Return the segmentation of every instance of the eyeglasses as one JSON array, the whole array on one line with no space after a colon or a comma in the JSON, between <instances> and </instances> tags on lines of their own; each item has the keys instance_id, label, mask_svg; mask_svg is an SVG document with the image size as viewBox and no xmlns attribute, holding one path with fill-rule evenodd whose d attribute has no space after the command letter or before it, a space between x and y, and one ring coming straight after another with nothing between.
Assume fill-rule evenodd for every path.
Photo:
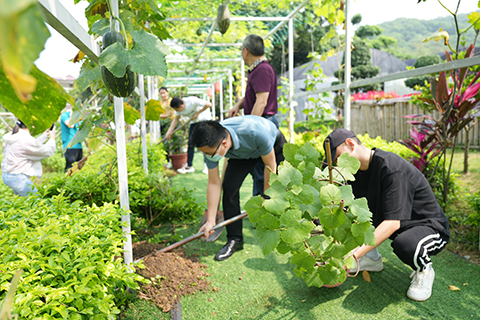
<instances>
[{"instance_id":1,"label":"eyeglasses","mask_svg":"<svg viewBox=\"0 0 480 320\"><path fill-rule=\"evenodd\" d=\"M207 155L208 157L213 158L216 154L223 141L223 139L222 139L216 148L212 155Z\"/></svg>"}]
</instances>

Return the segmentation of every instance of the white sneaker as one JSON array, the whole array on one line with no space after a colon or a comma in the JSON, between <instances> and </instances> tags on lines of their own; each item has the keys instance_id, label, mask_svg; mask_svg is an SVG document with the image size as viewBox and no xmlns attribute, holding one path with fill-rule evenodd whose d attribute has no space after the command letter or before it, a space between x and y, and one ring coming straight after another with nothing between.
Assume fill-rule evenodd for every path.
<instances>
[{"instance_id":1,"label":"white sneaker","mask_svg":"<svg viewBox=\"0 0 480 320\"><path fill-rule=\"evenodd\" d=\"M429 264L425 270L421 272L419 271L413 271L410 277L413 278L410 286L407 292L407 297L413 300L418 301L424 301L430 298L432 292L433 282L435 277L435 273L431 264Z\"/></svg>"},{"instance_id":2,"label":"white sneaker","mask_svg":"<svg viewBox=\"0 0 480 320\"><path fill-rule=\"evenodd\" d=\"M184 166L186 167L183 167L177 170L178 172L182 174L191 173L195 172L195 171L194 167Z\"/></svg>"},{"instance_id":3,"label":"white sneaker","mask_svg":"<svg viewBox=\"0 0 480 320\"><path fill-rule=\"evenodd\" d=\"M207 174L208 174L208 168L206 164L204 164L204 168L202 172L202 173Z\"/></svg>"},{"instance_id":4,"label":"white sneaker","mask_svg":"<svg viewBox=\"0 0 480 320\"><path fill-rule=\"evenodd\" d=\"M359 272L365 270L373 272L379 272L383 270L383 259L381 255L380 254L380 258L378 260L374 260L366 256L359 258L359 263L360 265ZM356 263L355 261L355 266L350 269L349 268L349 273L356 273L357 269Z\"/></svg>"}]
</instances>

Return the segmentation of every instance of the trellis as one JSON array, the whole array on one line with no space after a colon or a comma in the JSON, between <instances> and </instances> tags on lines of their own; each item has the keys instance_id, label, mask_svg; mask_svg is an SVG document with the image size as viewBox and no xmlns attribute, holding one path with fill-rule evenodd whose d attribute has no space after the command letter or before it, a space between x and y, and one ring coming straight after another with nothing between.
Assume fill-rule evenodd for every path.
<instances>
[{"instance_id":1,"label":"trellis","mask_svg":"<svg viewBox=\"0 0 480 320\"><path fill-rule=\"evenodd\" d=\"M38 0L45 14L46 22L74 45L93 61L98 64L100 49L94 38L87 33L64 7L56 0ZM120 206L127 211L122 217L122 222L126 222L123 229L126 239L124 246L124 259L126 264L133 262L131 235L130 216L128 212L129 208L128 181L126 159L125 126L123 108L123 99L114 97L115 125L117 148ZM293 101L293 16L311 0L306 0L286 17L233 17L230 21L252 20L267 21L281 21L269 33L265 38L275 34L288 20L289 26L289 64L290 90L289 97L291 106ZM142 153L144 169L148 172L146 148L145 101L143 75L139 75L139 87L141 114ZM216 24L215 18L204 18L203 21L214 21L208 37L202 45L199 55L194 59L181 59L180 63L193 62L194 66L188 74L188 78L195 70L195 66L198 62L209 61L226 61L226 59L200 59L203 49L207 46ZM154 98L154 84L148 76L148 99ZM242 59L233 59L241 62L242 86L242 94L245 90L244 69L244 63ZM112 0L112 10L114 15L118 16L119 11L118 2ZM290 114L290 128L293 132L294 116L292 107ZM220 46L240 46L239 42L230 44L220 44ZM114 21L115 30L119 31L118 22ZM190 18L180 18L173 21L186 21ZM184 46L198 46L198 44L187 44ZM167 63L176 63L173 59ZM231 80L229 80L231 92L232 90ZM231 69L229 74L231 78Z\"/></svg>"}]
</instances>

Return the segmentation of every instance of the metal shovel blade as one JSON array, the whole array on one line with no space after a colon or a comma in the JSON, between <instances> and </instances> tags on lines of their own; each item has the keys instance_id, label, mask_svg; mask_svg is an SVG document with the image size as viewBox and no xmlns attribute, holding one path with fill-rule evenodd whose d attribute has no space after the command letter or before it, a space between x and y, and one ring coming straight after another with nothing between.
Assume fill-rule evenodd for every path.
<instances>
[{"instance_id":1,"label":"metal shovel blade","mask_svg":"<svg viewBox=\"0 0 480 320\"><path fill-rule=\"evenodd\" d=\"M202 240L209 242L213 242L220 236L223 231L224 227L222 226L214 231L206 240L202 236ZM219 210L217 212L216 221L216 225L217 225L225 220L224 219L223 211ZM208 215L208 210L205 210L205 212L201 222L199 228L203 226L206 223Z\"/></svg>"}]
</instances>

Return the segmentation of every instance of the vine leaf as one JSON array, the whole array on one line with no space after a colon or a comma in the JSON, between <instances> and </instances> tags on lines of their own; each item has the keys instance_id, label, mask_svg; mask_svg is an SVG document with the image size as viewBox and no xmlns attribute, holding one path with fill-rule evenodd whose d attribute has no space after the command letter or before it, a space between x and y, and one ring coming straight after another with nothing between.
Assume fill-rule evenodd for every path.
<instances>
[{"instance_id":1,"label":"vine leaf","mask_svg":"<svg viewBox=\"0 0 480 320\"><path fill-rule=\"evenodd\" d=\"M352 224L351 231L354 237L364 236L366 232L371 226L370 222L368 221L366 222L360 223L356 223Z\"/></svg>"},{"instance_id":2,"label":"vine leaf","mask_svg":"<svg viewBox=\"0 0 480 320\"><path fill-rule=\"evenodd\" d=\"M281 215L280 220L281 226L289 226L294 224L298 222L302 217L302 213L300 210L290 209L291 210L287 210L284 214Z\"/></svg>"},{"instance_id":3,"label":"vine leaf","mask_svg":"<svg viewBox=\"0 0 480 320\"><path fill-rule=\"evenodd\" d=\"M67 102L75 104L74 100L55 80L44 73L34 66L30 74L37 80L37 85L31 99L24 103L18 98L4 72L2 63L0 61L0 86L3 90L0 90L0 101L3 106L24 122L33 136L43 132L56 122Z\"/></svg>"},{"instance_id":4,"label":"vine leaf","mask_svg":"<svg viewBox=\"0 0 480 320\"><path fill-rule=\"evenodd\" d=\"M261 218L258 223L258 225L262 228L266 230L272 230L277 229L280 225L280 220L274 216L270 213L266 212L268 213L263 214Z\"/></svg>"},{"instance_id":5,"label":"vine leaf","mask_svg":"<svg viewBox=\"0 0 480 320\"><path fill-rule=\"evenodd\" d=\"M329 285L334 285L340 282L344 282L346 279L346 273L344 269L338 269L333 266L329 264L327 264L325 268L319 268L318 272L320 277L320 278L324 284Z\"/></svg>"},{"instance_id":6,"label":"vine leaf","mask_svg":"<svg viewBox=\"0 0 480 320\"><path fill-rule=\"evenodd\" d=\"M278 178L281 183L285 186L287 186L291 183L295 185L303 184L302 183L303 176L300 171L290 166L291 167L285 167L284 170L280 171L278 175Z\"/></svg>"},{"instance_id":7,"label":"vine leaf","mask_svg":"<svg viewBox=\"0 0 480 320\"><path fill-rule=\"evenodd\" d=\"M312 287L310 286L320 287L324 284L320 278L317 272L316 271L310 274L305 274L304 276L304 280L307 285L308 286Z\"/></svg>"},{"instance_id":8,"label":"vine leaf","mask_svg":"<svg viewBox=\"0 0 480 320\"><path fill-rule=\"evenodd\" d=\"M323 186L320 190L320 199L323 205L331 205L332 203L339 204L342 198L342 193L336 186L329 184L325 186Z\"/></svg>"},{"instance_id":9,"label":"vine leaf","mask_svg":"<svg viewBox=\"0 0 480 320\"><path fill-rule=\"evenodd\" d=\"M259 221L263 214L267 212L263 206L263 198L260 196L256 196L251 198L245 203L245 210L247 211L249 219L252 223L256 223Z\"/></svg>"},{"instance_id":10,"label":"vine leaf","mask_svg":"<svg viewBox=\"0 0 480 320\"><path fill-rule=\"evenodd\" d=\"M276 248L280 241L280 231L278 230L265 230L257 229L257 236L259 236L263 254L266 255L271 252Z\"/></svg>"},{"instance_id":11,"label":"vine leaf","mask_svg":"<svg viewBox=\"0 0 480 320\"><path fill-rule=\"evenodd\" d=\"M341 190L342 196L343 201L344 199L344 204L345 206L349 206L353 203L354 199L353 191L351 185L343 185L345 186L340 186L339 189Z\"/></svg>"},{"instance_id":12,"label":"vine leaf","mask_svg":"<svg viewBox=\"0 0 480 320\"><path fill-rule=\"evenodd\" d=\"M324 228L329 229L334 229L338 227L344 223L346 219L345 214L342 210L337 209L337 208L333 210L331 208L327 207L323 207L318 214L320 222Z\"/></svg>"},{"instance_id":13,"label":"vine leaf","mask_svg":"<svg viewBox=\"0 0 480 320\"><path fill-rule=\"evenodd\" d=\"M316 262L315 258L306 252L302 252L294 255L290 258L290 262L294 264L299 268L303 269L304 270L309 270L313 268Z\"/></svg>"},{"instance_id":14,"label":"vine leaf","mask_svg":"<svg viewBox=\"0 0 480 320\"><path fill-rule=\"evenodd\" d=\"M274 181L271 185L269 189L267 189L265 193L272 199L265 200L264 205L267 211L279 215L281 215L290 204L285 198L286 192L284 186L278 181Z\"/></svg>"},{"instance_id":15,"label":"vine leaf","mask_svg":"<svg viewBox=\"0 0 480 320\"><path fill-rule=\"evenodd\" d=\"M158 121L158 120L160 116L163 112L164 111L162 107L161 106L159 101L155 99L151 99L146 103L145 108L145 119L148 120Z\"/></svg>"},{"instance_id":16,"label":"vine leaf","mask_svg":"<svg viewBox=\"0 0 480 320\"><path fill-rule=\"evenodd\" d=\"M127 65L130 65L132 71L145 75L167 77L167 68L165 56L169 54L169 51L165 44L154 35L142 30L130 32L134 43L132 50L127 50L119 43L115 43L106 48L100 55L99 60L99 64L106 67L114 76L121 77L125 74Z\"/></svg>"},{"instance_id":17,"label":"vine leaf","mask_svg":"<svg viewBox=\"0 0 480 320\"><path fill-rule=\"evenodd\" d=\"M315 226L312 222L305 220L298 222L294 225L292 227L288 228L284 231L282 231L281 236L282 240L287 243L290 244L301 242L306 238L310 237L310 232Z\"/></svg>"},{"instance_id":18,"label":"vine leaf","mask_svg":"<svg viewBox=\"0 0 480 320\"><path fill-rule=\"evenodd\" d=\"M126 123L132 125L134 125L136 120L139 119L140 119L141 116L139 111L134 108L129 104L125 102L123 103L124 109L124 118Z\"/></svg>"}]
</instances>

